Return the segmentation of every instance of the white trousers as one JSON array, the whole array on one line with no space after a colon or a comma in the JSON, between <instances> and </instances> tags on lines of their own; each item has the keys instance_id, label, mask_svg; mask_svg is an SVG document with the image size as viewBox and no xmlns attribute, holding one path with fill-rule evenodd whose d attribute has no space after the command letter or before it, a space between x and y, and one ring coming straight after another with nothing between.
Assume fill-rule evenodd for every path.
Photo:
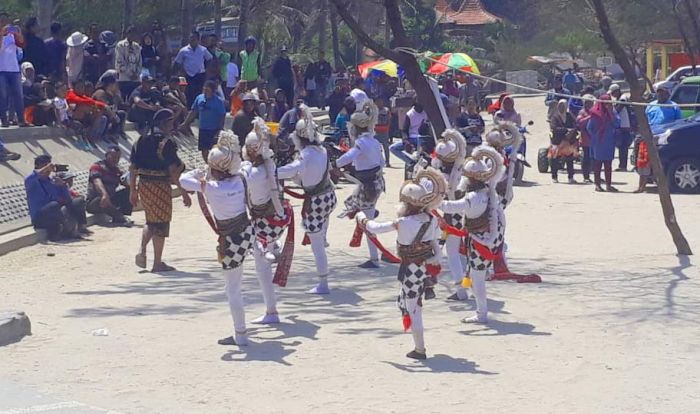
<instances>
[{"instance_id":1,"label":"white trousers","mask_svg":"<svg viewBox=\"0 0 700 414\"><path fill-rule=\"evenodd\" d=\"M365 236L368 248L370 260L375 261L379 261L379 252L377 247L370 241L369 236ZM374 208L363 210L363 212L368 218L373 219L376 214L376 209Z\"/></svg>"},{"instance_id":2,"label":"white trousers","mask_svg":"<svg viewBox=\"0 0 700 414\"><path fill-rule=\"evenodd\" d=\"M420 351L425 352L424 333L424 328L422 316L422 307L418 305L418 298L411 299L407 298L405 300L407 310L411 319L411 330L414 342L415 349Z\"/></svg>"},{"instance_id":3,"label":"white trousers","mask_svg":"<svg viewBox=\"0 0 700 414\"><path fill-rule=\"evenodd\" d=\"M326 251L326 237L329 221L328 219L324 224L324 226L322 230L318 232L308 234L311 244L312 253L313 252L318 274L319 277L324 278L328 276L328 261Z\"/></svg>"},{"instance_id":4,"label":"white trousers","mask_svg":"<svg viewBox=\"0 0 700 414\"><path fill-rule=\"evenodd\" d=\"M257 243L256 246L253 250L253 256L255 261L256 273L262 293L267 312L268 313L274 313L276 310L276 297L274 287L272 282L274 277L270 261L265 258L265 251L258 248Z\"/></svg>"},{"instance_id":5,"label":"white trousers","mask_svg":"<svg viewBox=\"0 0 700 414\"><path fill-rule=\"evenodd\" d=\"M463 261L463 257L460 253L461 238L454 235L448 235L445 244L445 250L447 254L448 264L453 280L456 284L460 285L465 273L465 267Z\"/></svg>"},{"instance_id":6,"label":"white trousers","mask_svg":"<svg viewBox=\"0 0 700 414\"><path fill-rule=\"evenodd\" d=\"M244 304L241 290L243 271L243 266L239 266L234 269L225 269L223 272L225 280L225 290L228 300L234 326L234 333L244 334L246 331Z\"/></svg>"},{"instance_id":7,"label":"white trousers","mask_svg":"<svg viewBox=\"0 0 700 414\"><path fill-rule=\"evenodd\" d=\"M487 303L486 282L487 271L474 271L470 271L470 276L472 283L472 289L476 300L477 316L481 319L487 318L488 311L487 307Z\"/></svg>"}]
</instances>

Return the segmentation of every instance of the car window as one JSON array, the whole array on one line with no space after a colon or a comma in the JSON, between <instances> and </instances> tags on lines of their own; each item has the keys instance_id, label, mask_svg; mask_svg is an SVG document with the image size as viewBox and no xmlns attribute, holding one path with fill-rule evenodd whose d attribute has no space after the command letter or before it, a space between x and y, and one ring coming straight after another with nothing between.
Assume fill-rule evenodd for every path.
<instances>
[{"instance_id":1,"label":"car window","mask_svg":"<svg viewBox=\"0 0 700 414\"><path fill-rule=\"evenodd\" d=\"M671 100L678 104L683 104L698 103L698 93L700 90L700 85L681 85L676 88L671 99Z\"/></svg>"},{"instance_id":2,"label":"car window","mask_svg":"<svg viewBox=\"0 0 700 414\"><path fill-rule=\"evenodd\" d=\"M680 69L675 75L672 80L677 82L684 78L690 75L691 71L691 69Z\"/></svg>"}]
</instances>

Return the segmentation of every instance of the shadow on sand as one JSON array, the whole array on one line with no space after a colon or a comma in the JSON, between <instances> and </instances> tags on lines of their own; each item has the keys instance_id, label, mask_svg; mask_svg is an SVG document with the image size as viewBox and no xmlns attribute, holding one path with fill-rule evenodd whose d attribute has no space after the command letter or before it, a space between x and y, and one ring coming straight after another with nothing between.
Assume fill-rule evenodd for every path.
<instances>
[{"instance_id":1,"label":"shadow on sand","mask_svg":"<svg viewBox=\"0 0 700 414\"><path fill-rule=\"evenodd\" d=\"M486 375L497 375L497 373L478 369L477 363L463 358L456 358L443 354L436 354L423 361L417 361L405 364L387 361L382 362L400 370L411 373L464 373Z\"/></svg>"}]
</instances>

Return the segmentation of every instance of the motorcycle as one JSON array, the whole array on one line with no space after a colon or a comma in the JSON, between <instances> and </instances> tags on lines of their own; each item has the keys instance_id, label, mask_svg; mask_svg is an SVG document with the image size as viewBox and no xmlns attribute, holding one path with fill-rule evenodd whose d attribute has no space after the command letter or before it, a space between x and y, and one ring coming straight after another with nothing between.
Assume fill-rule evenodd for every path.
<instances>
[{"instance_id":1,"label":"motorcycle","mask_svg":"<svg viewBox=\"0 0 700 414\"><path fill-rule=\"evenodd\" d=\"M519 131L523 138L521 145L517 150L517 154L514 163L513 184L517 186L522 185L524 176L525 167L530 168L531 166L526 159L527 141L526 136L529 132L526 127L534 125L534 121L529 121L526 126L519 127ZM510 156L513 150L510 146L506 148L506 156Z\"/></svg>"},{"instance_id":2,"label":"motorcycle","mask_svg":"<svg viewBox=\"0 0 700 414\"><path fill-rule=\"evenodd\" d=\"M320 132L324 137L323 146L327 151L329 162L334 162L350 149L350 137L345 133L341 133L339 139L337 139L338 135L338 129L334 127L326 127ZM337 175L337 173L332 171L331 176L332 181L336 184L342 179L342 175ZM346 166L344 169L352 174L352 166Z\"/></svg>"}]
</instances>

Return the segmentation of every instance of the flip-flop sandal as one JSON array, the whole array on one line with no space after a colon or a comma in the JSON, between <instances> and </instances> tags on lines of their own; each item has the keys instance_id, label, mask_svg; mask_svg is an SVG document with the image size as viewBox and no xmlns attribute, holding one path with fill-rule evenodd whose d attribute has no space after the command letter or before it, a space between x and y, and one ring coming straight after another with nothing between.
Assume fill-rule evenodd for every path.
<instances>
[{"instance_id":1,"label":"flip-flop sandal","mask_svg":"<svg viewBox=\"0 0 700 414\"><path fill-rule=\"evenodd\" d=\"M156 273L171 272L176 270L177 269L173 267L168 265L163 262L157 267L154 266L151 272Z\"/></svg>"},{"instance_id":2,"label":"flip-flop sandal","mask_svg":"<svg viewBox=\"0 0 700 414\"><path fill-rule=\"evenodd\" d=\"M229 337L218 340L217 343L220 345L226 346L230 346L237 345L233 337L234 336L229 336Z\"/></svg>"},{"instance_id":3,"label":"flip-flop sandal","mask_svg":"<svg viewBox=\"0 0 700 414\"><path fill-rule=\"evenodd\" d=\"M135 257L135 264L137 267L145 269L147 265L147 256L144 254L137 254Z\"/></svg>"}]
</instances>

